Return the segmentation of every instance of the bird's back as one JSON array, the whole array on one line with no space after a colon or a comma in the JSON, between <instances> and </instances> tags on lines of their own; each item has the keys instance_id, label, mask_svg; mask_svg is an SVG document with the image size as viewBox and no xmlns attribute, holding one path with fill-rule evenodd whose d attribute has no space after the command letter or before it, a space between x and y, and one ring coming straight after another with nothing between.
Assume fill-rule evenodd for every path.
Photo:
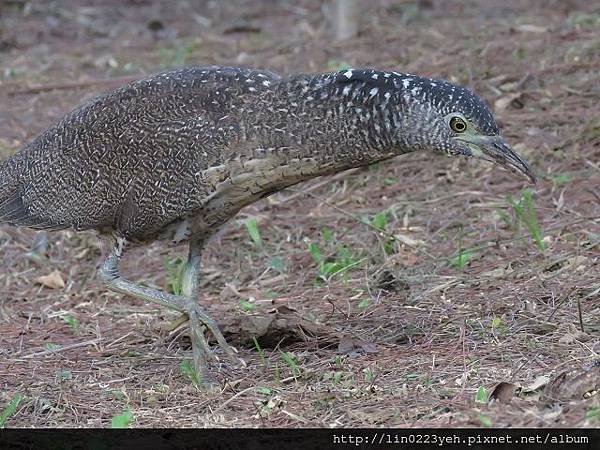
<instances>
[{"instance_id":1,"label":"bird's back","mask_svg":"<svg viewBox=\"0 0 600 450\"><path fill-rule=\"evenodd\" d=\"M22 150L0 165L0 221L42 229L59 229L64 228L114 230L127 237L142 239L158 232L167 224L196 209L211 188L204 180L206 169L233 157L231 141L240 139L240 122L236 116L236 108L242 98L279 79L278 75L268 72L230 68L210 68L196 67L157 75L96 98L67 115L61 122L46 131Z\"/></svg>"}]
</instances>

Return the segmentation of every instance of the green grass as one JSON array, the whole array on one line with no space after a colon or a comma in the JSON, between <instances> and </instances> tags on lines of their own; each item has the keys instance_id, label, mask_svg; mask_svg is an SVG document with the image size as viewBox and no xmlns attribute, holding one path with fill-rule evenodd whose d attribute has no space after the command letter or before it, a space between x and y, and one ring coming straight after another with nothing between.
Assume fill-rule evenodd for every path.
<instances>
[{"instance_id":1,"label":"green grass","mask_svg":"<svg viewBox=\"0 0 600 450\"><path fill-rule=\"evenodd\" d=\"M253 342L261 360L263 367L267 367L267 361L266 356L264 351L256 338L257 337L253 337Z\"/></svg>"},{"instance_id":2,"label":"green grass","mask_svg":"<svg viewBox=\"0 0 600 450\"><path fill-rule=\"evenodd\" d=\"M333 238L333 232L330 228L326 227L324 227L321 232L322 237L324 242L327 243L332 242Z\"/></svg>"},{"instance_id":3,"label":"green grass","mask_svg":"<svg viewBox=\"0 0 600 450\"><path fill-rule=\"evenodd\" d=\"M178 257L171 260L165 260L165 267L167 274L167 288L169 292L175 295L181 295L183 286L183 276L184 274L186 261L182 257Z\"/></svg>"},{"instance_id":4,"label":"green grass","mask_svg":"<svg viewBox=\"0 0 600 450\"><path fill-rule=\"evenodd\" d=\"M257 221L255 218L249 218L245 223L246 228L251 239L256 248L262 248L263 241L262 240Z\"/></svg>"},{"instance_id":5,"label":"green grass","mask_svg":"<svg viewBox=\"0 0 600 450\"><path fill-rule=\"evenodd\" d=\"M475 400L476 403L481 403L486 404L488 400L488 393L485 387L481 386L480 386L477 391L476 393Z\"/></svg>"},{"instance_id":6,"label":"green grass","mask_svg":"<svg viewBox=\"0 0 600 450\"><path fill-rule=\"evenodd\" d=\"M335 275L342 275L346 278L347 272L352 268L360 264L365 261L365 258L358 258L353 255L347 247L340 245L337 248L335 256L330 258L324 258L320 249L316 243L309 243L309 251L314 260L317 264L317 278L328 283Z\"/></svg>"},{"instance_id":7,"label":"green grass","mask_svg":"<svg viewBox=\"0 0 600 450\"><path fill-rule=\"evenodd\" d=\"M63 347L59 344L51 343L45 343L44 346L45 349L52 352L55 351L56 351Z\"/></svg>"},{"instance_id":8,"label":"green grass","mask_svg":"<svg viewBox=\"0 0 600 450\"><path fill-rule=\"evenodd\" d=\"M60 316L60 317L69 327L72 331L77 331L79 325L78 320L74 317L68 314L65 314Z\"/></svg>"},{"instance_id":9,"label":"green grass","mask_svg":"<svg viewBox=\"0 0 600 450\"><path fill-rule=\"evenodd\" d=\"M480 423L482 427L484 427L488 428L492 427L492 421L490 417L486 415L482 414L480 414L479 417Z\"/></svg>"},{"instance_id":10,"label":"green grass","mask_svg":"<svg viewBox=\"0 0 600 450\"><path fill-rule=\"evenodd\" d=\"M369 306L371 302L372 301L368 298L364 298L366 299L362 299L358 304L357 307L362 311L366 310Z\"/></svg>"},{"instance_id":11,"label":"green grass","mask_svg":"<svg viewBox=\"0 0 600 450\"><path fill-rule=\"evenodd\" d=\"M284 260L280 257L272 257L269 262L269 268L274 270L279 273L282 274L286 271L286 268Z\"/></svg>"},{"instance_id":12,"label":"green grass","mask_svg":"<svg viewBox=\"0 0 600 450\"><path fill-rule=\"evenodd\" d=\"M134 418L133 414L131 410L127 408L120 414L114 415L111 420L111 428L115 429L122 428L130 428Z\"/></svg>"},{"instance_id":13,"label":"green grass","mask_svg":"<svg viewBox=\"0 0 600 450\"><path fill-rule=\"evenodd\" d=\"M498 317L494 317L491 322L492 327L493 331L494 331L502 335L507 333L507 327L503 319Z\"/></svg>"},{"instance_id":14,"label":"green grass","mask_svg":"<svg viewBox=\"0 0 600 450\"><path fill-rule=\"evenodd\" d=\"M375 378L375 374L371 368L365 368L364 370L363 368L364 379L365 377L365 382L368 383L372 384L374 382Z\"/></svg>"},{"instance_id":15,"label":"green grass","mask_svg":"<svg viewBox=\"0 0 600 450\"><path fill-rule=\"evenodd\" d=\"M61 383L66 382L72 380L72 373L70 370L66 369L61 369L56 372L56 378L57 382Z\"/></svg>"},{"instance_id":16,"label":"green grass","mask_svg":"<svg viewBox=\"0 0 600 450\"><path fill-rule=\"evenodd\" d=\"M590 421L592 421L600 423L600 407L590 407L586 412L586 419Z\"/></svg>"},{"instance_id":17,"label":"green grass","mask_svg":"<svg viewBox=\"0 0 600 450\"><path fill-rule=\"evenodd\" d=\"M190 60L197 47L197 41L189 41L187 42L178 42L173 48L160 48L158 52L161 65L164 68L171 68L183 66L189 63Z\"/></svg>"},{"instance_id":18,"label":"green grass","mask_svg":"<svg viewBox=\"0 0 600 450\"><path fill-rule=\"evenodd\" d=\"M8 420L16 411L21 402L24 398L20 393L16 393L10 401L6 407L5 407L0 415L0 429L4 428Z\"/></svg>"},{"instance_id":19,"label":"green grass","mask_svg":"<svg viewBox=\"0 0 600 450\"><path fill-rule=\"evenodd\" d=\"M558 188L562 187L567 184L571 181L571 177L567 174L557 174L559 175L551 176L550 178L553 184Z\"/></svg>"},{"instance_id":20,"label":"green grass","mask_svg":"<svg viewBox=\"0 0 600 450\"><path fill-rule=\"evenodd\" d=\"M532 191L527 189L522 192L520 199L517 201L513 200L511 196L507 196L507 201L513 210L515 217L515 223L518 228L521 224L526 227L539 250L544 251L545 247L542 230L537 219L537 212Z\"/></svg>"},{"instance_id":21,"label":"green grass","mask_svg":"<svg viewBox=\"0 0 600 450\"><path fill-rule=\"evenodd\" d=\"M200 388L201 384L201 380L193 366L191 360L185 358L180 364L180 373L192 383L196 388Z\"/></svg>"},{"instance_id":22,"label":"green grass","mask_svg":"<svg viewBox=\"0 0 600 450\"><path fill-rule=\"evenodd\" d=\"M386 210L376 214L367 222L370 226L383 233L387 233L387 228L389 224L389 217L390 213ZM390 255L394 253L394 239L389 235L385 240L383 244L383 250L386 255Z\"/></svg>"},{"instance_id":23,"label":"green grass","mask_svg":"<svg viewBox=\"0 0 600 450\"><path fill-rule=\"evenodd\" d=\"M384 232L388 224L388 216L387 211L383 211L374 215L370 222L372 226Z\"/></svg>"},{"instance_id":24,"label":"green grass","mask_svg":"<svg viewBox=\"0 0 600 450\"><path fill-rule=\"evenodd\" d=\"M282 351L281 356L283 360L290 369L294 377L299 377L301 373L301 371L297 361L293 354L289 352L283 352Z\"/></svg>"},{"instance_id":25,"label":"green grass","mask_svg":"<svg viewBox=\"0 0 600 450\"><path fill-rule=\"evenodd\" d=\"M270 388L262 386L258 386L256 389L256 392L263 395L268 396L272 394L272 390Z\"/></svg>"},{"instance_id":26,"label":"green grass","mask_svg":"<svg viewBox=\"0 0 600 450\"><path fill-rule=\"evenodd\" d=\"M451 266L457 269L461 269L465 267L472 260L473 254L472 250L466 249L461 248L455 256L450 259L450 266Z\"/></svg>"},{"instance_id":27,"label":"green grass","mask_svg":"<svg viewBox=\"0 0 600 450\"><path fill-rule=\"evenodd\" d=\"M245 312L250 312L255 309L255 304L247 300L240 300L239 305L240 309Z\"/></svg>"},{"instance_id":28,"label":"green grass","mask_svg":"<svg viewBox=\"0 0 600 450\"><path fill-rule=\"evenodd\" d=\"M348 62L336 60L331 60L327 61L327 69L331 71L335 71L344 70L351 68L351 66Z\"/></svg>"}]
</instances>

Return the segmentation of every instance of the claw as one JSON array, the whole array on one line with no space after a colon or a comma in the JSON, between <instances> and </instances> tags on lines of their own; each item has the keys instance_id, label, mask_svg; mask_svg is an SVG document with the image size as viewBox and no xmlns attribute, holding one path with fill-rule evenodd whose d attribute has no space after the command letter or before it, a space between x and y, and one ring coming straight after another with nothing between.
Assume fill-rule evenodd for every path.
<instances>
[{"instance_id":1,"label":"claw","mask_svg":"<svg viewBox=\"0 0 600 450\"><path fill-rule=\"evenodd\" d=\"M195 369L202 380L207 380L207 358L218 360L218 356L211 350L206 339L205 332L208 330L214 337L219 345L233 364L240 364L244 367L246 366L245 361L237 357L237 350L229 345L224 338L215 321L204 312L198 304L194 302L190 302L187 308L187 314L189 322Z\"/></svg>"},{"instance_id":2,"label":"claw","mask_svg":"<svg viewBox=\"0 0 600 450\"><path fill-rule=\"evenodd\" d=\"M170 333L174 332L176 330L180 327L187 322L188 322L189 318L187 314L183 313L176 319L170 322L162 324L160 328L163 332Z\"/></svg>"}]
</instances>

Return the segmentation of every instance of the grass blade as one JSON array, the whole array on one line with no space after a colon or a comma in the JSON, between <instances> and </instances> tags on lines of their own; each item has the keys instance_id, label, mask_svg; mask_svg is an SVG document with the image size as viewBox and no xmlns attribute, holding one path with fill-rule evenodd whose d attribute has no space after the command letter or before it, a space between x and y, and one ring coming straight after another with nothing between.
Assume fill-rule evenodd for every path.
<instances>
[{"instance_id":1,"label":"grass blade","mask_svg":"<svg viewBox=\"0 0 600 450\"><path fill-rule=\"evenodd\" d=\"M0 429L4 428L8 420L16 411L19 405L24 397L20 393L16 393L8 404L4 409L0 415Z\"/></svg>"},{"instance_id":2,"label":"grass blade","mask_svg":"<svg viewBox=\"0 0 600 450\"><path fill-rule=\"evenodd\" d=\"M130 428L134 418L133 414L130 409L127 409L120 414L113 416L111 420L111 428Z\"/></svg>"},{"instance_id":3,"label":"grass blade","mask_svg":"<svg viewBox=\"0 0 600 450\"><path fill-rule=\"evenodd\" d=\"M254 244L258 248L262 247L262 239L258 228L258 224L256 218L249 218L245 223L248 233Z\"/></svg>"}]
</instances>

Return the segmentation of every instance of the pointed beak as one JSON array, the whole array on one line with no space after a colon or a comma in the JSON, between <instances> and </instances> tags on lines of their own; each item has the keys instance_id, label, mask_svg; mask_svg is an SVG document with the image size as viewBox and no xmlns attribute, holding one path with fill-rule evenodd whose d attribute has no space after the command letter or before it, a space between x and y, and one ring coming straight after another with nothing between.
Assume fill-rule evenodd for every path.
<instances>
[{"instance_id":1,"label":"pointed beak","mask_svg":"<svg viewBox=\"0 0 600 450\"><path fill-rule=\"evenodd\" d=\"M536 177L531 167L520 155L510 148L501 136L465 135L455 138L466 144L472 152L472 156L499 164L512 172L520 173L528 177L532 183L536 184Z\"/></svg>"}]
</instances>

